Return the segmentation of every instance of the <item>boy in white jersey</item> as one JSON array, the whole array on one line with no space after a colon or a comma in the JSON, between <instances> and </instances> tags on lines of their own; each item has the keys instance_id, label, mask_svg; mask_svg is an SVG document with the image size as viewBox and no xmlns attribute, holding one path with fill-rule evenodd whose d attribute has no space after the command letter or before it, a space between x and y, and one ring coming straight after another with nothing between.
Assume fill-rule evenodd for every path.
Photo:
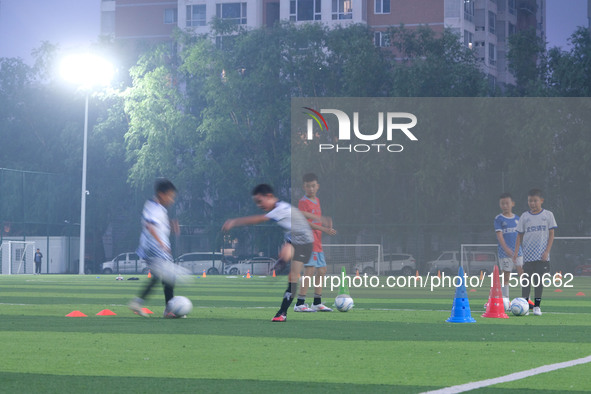
<instances>
[{"instance_id":1,"label":"boy in white jersey","mask_svg":"<svg viewBox=\"0 0 591 394\"><path fill-rule=\"evenodd\" d=\"M499 205L502 212L495 217L494 222L494 226L498 242L498 250L499 268L503 271L504 279L502 290L503 298L509 300L509 288L510 274L515 267L520 275L523 273L523 261L521 249L519 249L515 265L513 262L513 257L517 235L516 227L519 221L519 217L511 212L515 204L510 193L502 193L499 198Z\"/></svg>"},{"instance_id":2,"label":"boy in white jersey","mask_svg":"<svg viewBox=\"0 0 591 394\"><path fill-rule=\"evenodd\" d=\"M301 212L290 204L279 200L274 194L272 187L266 184L260 184L253 189L252 194L253 201L262 210L267 212L266 214L230 219L225 222L222 228L223 231L228 231L234 227L258 224L271 220L277 223L285 232L285 242L280 252L279 258L287 263L292 259L290 272L288 279L288 286L284 294L280 308L272 320L274 322L285 322L287 312L297 291L297 286L304 263L309 261L312 251L314 237L307 219L322 220L318 216L305 212Z\"/></svg>"},{"instance_id":3,"label":"boy in white jersey","mask_svg":"<svg viewBox=\"0 0 591 394\"><path fill-rule=\"evenodd\" d=\"M529 281L526 286L522 287L522 297L529 301L529 297L531 289L530 282L538 284L535 288L535 297L534 301L533 314L540 317L542 314L540 306L543 289L543 275L549 272L550 251L554 240L554 230L557 226L553 213L542 208L542 204L544 201L542 191L538 189L531 189L528 193L528 205L530 209L522 214L517 227L518 235L516 242L513 258L514 264L517 258L519 247L522 246L524 265L523 270Z\"/></svg>"},{"instance_id":4,"label":"boy in white jersey","mask_svg":"<svg viewBox=\"0 0 591 394\"><path fill-rule=\"evenodd\" d=\"M141 316L148 317L142 308L145 300L157 282L162 281L164 289L165 305L174 297L174 283L173 279L164 280L158 273L164 265L172 263L171 245L169 238L171 230L177 235L179 231L178 222L169 220L167 208L174 203L176 196L176 188L171 181L164 179L158 179L155 183L155 197L146 201L142 214L142 231L137 252L139 256L147 261L148 266L152 272L152 278L137 297L130 302L128 306L133 311ZM166 306L164 313L165 318L186 317L173 315Z\"/></svg>"}]
</instances>

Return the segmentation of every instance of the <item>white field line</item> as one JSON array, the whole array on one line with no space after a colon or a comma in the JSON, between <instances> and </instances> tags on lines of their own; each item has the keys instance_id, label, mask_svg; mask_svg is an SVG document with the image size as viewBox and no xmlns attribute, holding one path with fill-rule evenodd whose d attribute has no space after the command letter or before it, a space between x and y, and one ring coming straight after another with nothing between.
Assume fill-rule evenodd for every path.
<instances>
[{"instance_id":1,"label":"white field line","mask_svg":"<svg viewBox=\"0 0 591 394\"><path fill-rule=\"evenodd\" d=\"M445 394L460 393L485 387L491 386L497 384L509 382L526 378L540 374L557 370L591 362L591 355L586 357L559 363L551 364L495 378L453 386L437 390L429 391L422 394Z\"/></svg>"}]
</instances>

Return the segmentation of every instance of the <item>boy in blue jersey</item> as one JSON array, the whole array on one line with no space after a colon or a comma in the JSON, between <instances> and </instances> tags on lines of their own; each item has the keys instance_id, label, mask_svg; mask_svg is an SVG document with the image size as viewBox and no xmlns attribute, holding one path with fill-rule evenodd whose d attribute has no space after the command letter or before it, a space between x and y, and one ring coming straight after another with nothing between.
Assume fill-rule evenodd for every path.
<instances>
[{"instance_id":1,"label":"boy in blue jersey","mask_svg":"<svg viewBox=\"0 0 591 394\"><path fill-rule=\"evenodd\" d=\"M522 247L524 266L523 265L524 274L528 277L529 281L526 286L522 286L522 297L529 301L530 291L531 291L530 282L536 283L533 314L540 317L542 314L540 306L543 289L542 277L545 273L549 273L550 252L554 238L554 231L557 226L553 213L542 208L542 204L544 201L542 191L538 189L531 189L528 193L528 205L530 210L523 213L517 227L518 235L515 246L513 261L516 262L518 249ZM535 279L532 276L537 275Z\"/></svg>"},{"instance_id":2,"label":"boy in blue jersey","mask_svg":"<svg viewBox=\"0 0 591 394\"><path fill-rule=\"evenodd\" d=\"M128 306L133 311L141 316L148 317L142 308L145 300L157 282L162 281L164 289L165 305L174 297L174 280L170 277L166 280L158 274L166 264L172 264L171 244L169 238L171 230L177 235L179 231L178 222L169 220L167 208L174 203L177 190L171 181L164 179L158 179L155 183L155 197L146 201L142 214L142 231L137 252L140 257L146 260L148 266L152 272L152 277L139 296L130 302ZM173 315L166 306L164 313L165 318L185 317Z\"/></svg>"},{"instance_id":3,"label":"boy in blue jersey","mask_svg":"<svg viewBox=\"0 0 591 394\"><path fill-rule=\"evenodd\" d=\"M287 312L297 292L298 283L304 263L308 262L312 253L314 238L311 228L307 219L316 220L322 220L318 216L305 212L301 212L290 204L279 200L274 194L272 187L266 184L260 184L253 189L252 194L253 201L259 208L267 213L262 215L258 215L229 219L224 224L221 230L226 231L239 226L253 225L269 221L274 221L282 228L285 234L285 243L280 252L279 258L288 263L291 259L291 267L288 279L288 286L284 294L280 308L272 320L274 322L285 322Z\"/></svg>"},{"instance_id":4,"label":"boy in blue jersey","mask_svg":"<svg viewBox=\"0 0 591 394\"><path fill-rule=\"evenodd\" d=\"M523 261L521 248L518 250L517 257L514 265L513 258L517 236L516 228L519 221L519 217L511 212L515 204L510 193L502 193L499 198L499 205L501 209L501 213L496 216L494 220L494 228L496 233L498 244L498 252L499 266L503 273L504 279L502 290L503 299L509 300L509 287L510 275L515 267L520 275L523 273Z\"/></svg>"}]
</instances>

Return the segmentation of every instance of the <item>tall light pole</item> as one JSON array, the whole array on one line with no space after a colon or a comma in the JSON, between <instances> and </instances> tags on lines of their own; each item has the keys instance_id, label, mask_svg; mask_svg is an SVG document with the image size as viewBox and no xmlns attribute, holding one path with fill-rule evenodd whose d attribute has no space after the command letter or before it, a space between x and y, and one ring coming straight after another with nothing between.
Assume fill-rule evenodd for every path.
<instances>
[{"instance_id":1,"label":"tall light pole","mask_svg":"<svg viewBox=\"0 0 591 394\"><path fill-rule=\"evenodd\" d=\"M88 54L72 55L63 60L61 69L62 75L65 79L77 85L85 94L85 111L83 145L82 179L81 194L81 204L79 260L79 274L83 276L85 265L85 233L86 211L86 197L88 193L86 186L87 158L88 118L89 97L94 87L95 88L107 86L110 82L113 76L114 72L113 66L106 60L95 55Z\"/></svg>"}]
</instances>

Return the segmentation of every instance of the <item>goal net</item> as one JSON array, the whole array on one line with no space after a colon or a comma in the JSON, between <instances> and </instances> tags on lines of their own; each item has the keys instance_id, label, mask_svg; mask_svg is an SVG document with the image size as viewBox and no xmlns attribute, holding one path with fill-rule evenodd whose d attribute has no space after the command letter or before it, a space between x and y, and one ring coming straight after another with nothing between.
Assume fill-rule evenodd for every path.
<instances>
[{"instance_id":1,"label":"goal net","mask_svg":"<svg viewBox=\"0 0 591 394\"><path fill-rule=\"evenodd\" d=\"M571 273L574 275L591 275L591 237L555 237L550 254L550 267L551 273L561 272L562 274ZM486 273L490 273L497 262L498 249L497 244L461 244L461 263L465 270L471 275L479 274L481 270Z\"/></svg>"},{"instance_id":2,"label":"goal net","mask_svg":"<svg viewBox=\"0 0 591 394\"><path fill-rule=\"evenodd\" d=\"M485 275L494 271L494 266L498 264L498 248L497 244L462 244L460 248L460 264L463 268L465 273L469 275L478 275L482 272Z\"/></svg>"},{"instance_id":3,"label":"goal net","mask_svg":"<svg viewBox=\"0 0 591 394\"><path fill-rule=\"evenodd\" d=\"M382 255L382 246L379 244L323 244L323 249L327 266L327 275L340 275L343 266L349 275L354 275L357 269L360 273L366 273L369 275L377 275L381 274L383 256Z\"/></svg>"},{"instance_id":4,"label":"goal net","mask_svg":"<svg viewBox=\"0 0 591 394\"><path fill-rule=\"evenodd\" d=\"M35 242L19 241L3 241L0 247L1 265L1 269L0 273L5 275L18 274L33 274L35 271L34 257L35 251Z\"/></svg>"}]
</instances>

